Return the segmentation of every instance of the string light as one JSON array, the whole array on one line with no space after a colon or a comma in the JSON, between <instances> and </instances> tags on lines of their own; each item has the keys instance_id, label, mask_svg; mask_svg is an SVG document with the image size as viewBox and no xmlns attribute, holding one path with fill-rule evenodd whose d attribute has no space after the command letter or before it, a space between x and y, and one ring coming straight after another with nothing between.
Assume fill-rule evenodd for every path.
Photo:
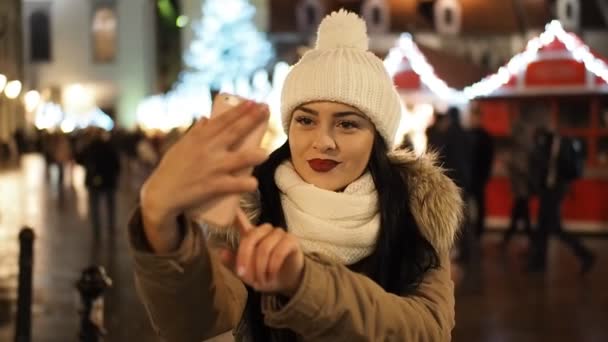
<instances>
[{"instance_id":1,"label":"string light","mask_svg":"<svg viewBox=\"0 0 608 342\"><path fill-rule=\"evenodd\" d=\"M604 61L594 56L589 49L576 35L566 32L558 20L554 20L546 25L545 31L539 36L529 41L524 52L518 54L511 58L506 67L501 67L497 73L489 76L463 90L465 96L468 100L478 97L487 96L496 91L509 82L513 76L522 72L526 67L530 63L537 59L539 50L557 40L563 44L574 60L582 62L587 70L608 83L608 66Z\"/></svg>"},{"instance_id":2,"label":"string light","mask_svg":"<svg viewBox=\"0 0 608 342\"><path fill-rule=\"evenodd\" d=\"M40 93L35 90L31 90L26 93L24 97L24 101L25 107L27 112L32 112L36 109L40 102L41 98Z\"/></svg>"},{"instance_id":3,"label":"string light","mask_svg":"<svg viewBox=\"0 0 608 342\"><path fill-rule=\"evenodd\" d=\"M17 80L12 80L14 81L9 81L6 85L4 91L6 96L10 99L14 99L18 97L21 92L22 88L22 86L21 82Z\"/></svg>"},{"instance_id":4,"label":"string light","mask_svg":"<svg viewBox=\"0 0 608 342\"><path fill-rule=\"evenodd\" d=\"M421 81L429 90L440 98L447 100L454 103L464 103L466 100L461 92L448 86L445 82L437 76L433 68L416 45L411 35L407 33L402 33L399 39L397 46L391 49L384 61L385 67L392 78L400 71L404 58L408 61L411 68L415 73L419 75Z\"/></svg>"},{"instance_id":5,"label":"string light","mask_svg":"<svg viewBox=\"0 0 608 342\"><path fill-rule=\"evenodd\" d=\"M2 74L0 74L0 94L3 91L6 85L8 80L6 76Z\"/></svg>"}]
</instances>

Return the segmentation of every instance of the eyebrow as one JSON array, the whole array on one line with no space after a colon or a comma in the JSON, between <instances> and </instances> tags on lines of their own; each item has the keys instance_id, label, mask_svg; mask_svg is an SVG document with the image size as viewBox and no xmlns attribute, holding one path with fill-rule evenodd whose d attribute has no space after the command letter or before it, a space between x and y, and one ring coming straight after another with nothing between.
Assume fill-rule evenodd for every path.
<instances>
[{"instance_id":1,"label":"eyebrow","mask_svg":"<svg viewBox=\"0 0 608 342\"><path fill-rule=\"evenodd\" d=\"M339 118L345 117L347 116L354 115L365 119L366 117L362 114L354 111L349 110L345 111L334 112L332 117ZM307 113L313 115L318 116L318 111L313 110L313 109L302 106L296 108L296 110L299 110Z\"/></svg>"}]
</instances>

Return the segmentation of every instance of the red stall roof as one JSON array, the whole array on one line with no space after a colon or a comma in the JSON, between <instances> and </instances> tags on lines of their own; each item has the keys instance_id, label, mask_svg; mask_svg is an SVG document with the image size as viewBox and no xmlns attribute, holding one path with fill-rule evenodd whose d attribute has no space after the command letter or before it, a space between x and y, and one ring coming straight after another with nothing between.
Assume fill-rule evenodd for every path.
<instances>
[{"instance_id":1,"label":"red stall roof","mask_svg":"<svg viewBox=\"0 0 608 342\"><path fill-rule=\"evenodd\" d=\"M525 50L514 57L495 73L464 89L465 96L469 98L531 95L562 94L608 93L608 71L607 60L593 51L574 33L566 32L558 21L552 21L543 33L529 41Z\"/></svg>"}]
</instances>

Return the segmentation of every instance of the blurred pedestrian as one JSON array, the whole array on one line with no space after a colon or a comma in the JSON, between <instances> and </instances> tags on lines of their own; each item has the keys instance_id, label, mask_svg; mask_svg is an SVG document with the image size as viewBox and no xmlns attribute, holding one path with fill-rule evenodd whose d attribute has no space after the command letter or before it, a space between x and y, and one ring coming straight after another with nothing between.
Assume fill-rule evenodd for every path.
<instances>
[{"instance_id":1,"label":"blurred pedestrian","mask_svg":"<svg viewBox=\"0 0 608 342\"><path fill-rule=\"evenodd\" d=\"M523 225L524 232L528 235L530 241L532 241L532 232L529 207L529 202L532 191L532 181L530 171L530 160L532 156L533 143L532 134L528 125L521 121L517 121L513 126L512 130L510 147L506 162L506 166L510 181L513 200L509 227L503 237L502 243L505 248L517 230L519 224Z\"/></svg>"},{"instance_id":2,"label":"blurred pedestrian","mask_svg":"<svg viewBox=\"0 0 608 342\"><path fill-rule=\"evenodd\" d=\"M471 136L472 161L471 168L471 199L475 209L471 224L472 223L476 235L480 239L485 229L486 207L485 199L487 185L490 179L494 157L494 142L492 137L482 125L480 108L478 104L472 104L471 110L469 114L469 132Z\"/></svg>"},{"instance_id":3,"label":"blurred pedestrian","mask_svg":"<svg viewBox=\"0 0 608 342\"><path fill-rule=\"evenodd\" d=\"M85 138L89 141L77 155L77 162L83 166L85 170L85 185L88 191L89 205L89 213L95 236L101 235L101 201L105 202L107 213L107 224L109 233L113 233L115 227L116 207L115 199L120 171L120 160L118 152L114 144L110 140L110 134L98 128L89 128Z\"/></svg>"},{"instance_id":4,"label":"blurred pedestrian","mask_svg":"<svg viewBox=\"0 0 608 342\"><path fill-rule=\"evenodd\" d=\"M63 206L65 198L65 172L70 169L70 164L72 160L72 151L70 142L67 135L62 132L58 132L53 135L52 144L52 159L58 171L58 175L57 186L59 198L59 204Z\"/></svg>"},{"instance_id":5,"label":"blurred pedestrian","mask_svg":"<svg viewBox=\"0 0 608 342\"><path fill-rule=\"evenodd\" d=\"M579 239L570 233L563 230L561 212L563 200L572 181L572 169L577 162L572 157L572 141L559 135L556 130L541 126L537 130L535 136L535 148L533 156L533 169L536 173L536 179L538 186L539 202L538 225L535 235L529 270L535 272L542 272L546 270L547 248L548 240L551 234L555 235L572 250L579 259L581 264L581 273L585 274L591 269L595 261L595 255L581 243Z\"/></svg>"}]
</instances>

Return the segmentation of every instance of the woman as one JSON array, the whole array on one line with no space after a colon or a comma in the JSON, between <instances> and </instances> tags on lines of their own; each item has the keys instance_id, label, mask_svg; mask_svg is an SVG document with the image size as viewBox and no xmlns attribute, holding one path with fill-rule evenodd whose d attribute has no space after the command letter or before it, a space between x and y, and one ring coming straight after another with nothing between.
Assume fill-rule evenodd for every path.
<instances>
[{"instance_id":1,"label":"woman","mask_svg":"<svg viewBox=\"0 0 608 342\"><path fill-rule=\"evenodd\" d=\"M197 124L184 138L174 145L141 190L141 208L129 223L138 288L154 327L167 341L200 341L231 330L236 341L402 341L448 341L454 324L454 299L448 254L462 212L459 190L428 157L418 159L406 152L388 154L401 116L400 101L381 60L368 51L365 23L355 15L341 10L325 18L320 27L316 49L307 52L286 78L282 96L283 125L288 133L288 142L265 159L263 152L238 146L239 139L267 118L267 108L249 102L215 119ZM224 194L251 193L243 198L242 208L256 228L240 212L237 228L210 228L207 242L200 228L182 215L194 206L203 210ZM257 164L253 177L234 176L238 171Z\"/></svg>"}]
</instances>

